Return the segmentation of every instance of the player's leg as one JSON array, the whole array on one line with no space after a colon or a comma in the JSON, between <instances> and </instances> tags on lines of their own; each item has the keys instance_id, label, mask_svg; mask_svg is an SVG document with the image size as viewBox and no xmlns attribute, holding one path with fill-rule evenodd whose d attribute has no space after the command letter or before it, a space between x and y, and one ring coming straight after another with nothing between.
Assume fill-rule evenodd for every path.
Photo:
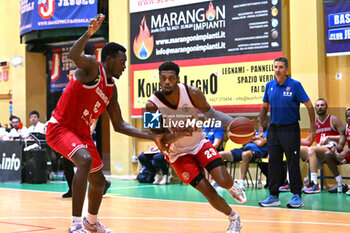
<instances>
[{"instance_id":1,"label":"player's leg","mask_svg":"<svg viewBox=\"0 0 350 233\"><path fill-rule=\"evenodd\" d=\"M249 162L252 160L253 156L253 152L251 150L247 150L242 153L242 157L241 172L241 179L244 181L246 177L246 174L248 170L249 166Z\"/></svg>"},{"instance_id":2,"label":"player's leg","mask_svg":"<svg viewBox=\"0 0 350 233\"><path fill-rule=\"evenodd\" d=\"M95 145L93 141L89 138L86 142L88 150L91 155L92 159L92 167L89 174L88 179L89 182L88 197L89 202L88 207L88 213L86 219L84 219L84 229L90 232L112 233L113 231L102 225L99 221L97 217L98 213L101 203L104 190L105 183L105 178L102 171L103 163Z\"/></svg>"},{"instance_id":3,"label":"player's leg","mask_svg":"<svg viewBox=\"0 0 350 233\"><path fill-rule=\"evenodd\" d=\"M87 185L88 176L92 165L92 159L90 154L87 150L86 148L80 148L70 157L77 166L77 170L74 176L72 184L72 192L73 190L72 197L72 213L74 217L80 217L82 214L82 210L85 198L85 196Z\"/></svg>"},{"instance_id":4,"label":"player's leg","mask_svg":"<svg viewBox=\"0 0 350 233\"><path fill-rule=\"evenodd\" d=\"M181 180L185 183L190 184L196 189L201 192L211 205L217 210L228 216L230 223L229 230L233 232L239 232L241 225L240 217L235 213L227 203L216 191L210 184L208 180L204 178L204 174L200 165L194 157L190 155L186 155L178 158L175 162L171 164ZM220 165L218 169L223 169Z\"/></svg>"},{"instance_id":5,"label":"player's leg","mask_svg":"<svg viewBox=\"0 0 350 233\"><path fill-rule=\"evenodd\" d=\"M303 189L303 192L307 194L312 194L321 192L320 191L320 190L317 177L318 177L317 171L318 169L318 164L320 160L322 162L324 159L320 156L316 156L318 155L322 152L323 155L324 149L323 147L315 146L314 146L307 148L308 160L310 168L310 177L311 179L307 187ZM302 160L304 158L305 148L304 146L300 146L301 150L300 151Z\"/></svg>"}]
</instances>

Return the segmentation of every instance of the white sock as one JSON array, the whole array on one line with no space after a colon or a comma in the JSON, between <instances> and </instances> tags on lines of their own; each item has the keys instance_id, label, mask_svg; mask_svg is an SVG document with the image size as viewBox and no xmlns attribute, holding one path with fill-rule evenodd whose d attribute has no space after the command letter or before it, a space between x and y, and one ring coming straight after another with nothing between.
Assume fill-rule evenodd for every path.
<instances>
[{"instance_id":1,"label":"white sock","mask_svg":"<svg viewBox=\"0 0 350 233\"><path fill-rule=\"evenodd\" d=\"M237 215L237 213L236 213L232 210L231 214L227 216L230 218L231 218Z\"/></svg>"},{"instance_id":2,"label":"white sock","mask_svg":"<svg viewBox=\"0 0 350 233\"><path fill-rule=\"evenodd\" d=\"M97 215L93 215L89 213L87 214L87 218L86 218L89 223L91 224L95 224L97 221Z\"/></svg>"},{"instance_id":3,"label":"white sock","mask_svg":"<svg viewBox=\"0 0 350 233\"><path fill-rule=\"evenodd\" d=\"M311 181L315 184L317 184L317 178L318 174L316 173L311 173Z\"/></svg>"},{"instance_id":4,"label":"white sock","mask_svg":"<svg viewBox=\"0 0 350 233\"><path fill-rule=\"evenodd\" d=\"M335 178L338 184L338 186L341 186L343 182L342 176L340 175L339 175L336 177Z\"/></svg>"},{"instance_id":5,"label":"white sock","mask_svg":"<svg viewBox=\"0 0 350 233\"><path fill-rule=\"evenodd\" d=\"M72 216L71 219L71 226L73 227L78 225L82 225L82 220L81 216L77 217L76 216Z\"/></svg>"}]
</instances>

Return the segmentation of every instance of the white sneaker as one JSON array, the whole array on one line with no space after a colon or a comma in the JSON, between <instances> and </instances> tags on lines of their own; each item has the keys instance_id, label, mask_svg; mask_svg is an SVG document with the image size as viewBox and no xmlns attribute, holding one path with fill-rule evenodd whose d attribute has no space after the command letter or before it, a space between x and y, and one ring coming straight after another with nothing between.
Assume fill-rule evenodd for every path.
<instances>
[{"instance_id":1,"label":"white sneaker","mask_svg":"<svg viewBox=\"0 0 350 233\"><path fill-rule=\"evenodd\" d=\"M245 204L247 200L244 190L243 191L237 183L233 183L235 184L229 189L228 190L228 191L233 199L238 203L241 204Z\"/></svg>"},{"instance_id":2,"label":"white sneaker","mask_svg":"<svg viewBox=\"0 0 350 233\"><path fill-rule=\"evenodd\" d=\"M239 215L235 214L237 215L235 215L231 217L229 217L230 222L229 226L227 230L227 233L239 233L242 227L241 221Z\"/></svg>"},{"instance_id":3,"label":"white sneaker","mask_svg":"<svg viewBox=\"0 0 350 233\"><path fill-rule=\"evenodd\" d=\"M350 195L350 190L349 190L345 193L348 195Z\"/></svg>"},{"instance_id":4,"label":"white sneaker","mask_svg":"<svg viewBox=\"0 0 350 233\"><path fill-rule=\"evenodd\" d=\"M244 191L245 191L246 187L245 181L243 180L242 179L239 183L239 187Z\"/></svg>"},{"instance_id":5,"label":"white sneaker","mask_svg":"<svg viewBox=\"0 0 350 233\"><path fill-rule=\"evenodd\" d=\"M171 173L170 172L168 176L166 175L163 176L163 178L159 183L159 185L163 185L168 184L172 181L171 180L173 177Z\"/></svg>"},{"instance_id":6,"label":"white sneaker","mask_svg":"<svg viewBox=\"0 0 350 233\"><path fill-rule=\"evenodd\" d=\"M163 177L164 176L159 173L157 173L154 178L154 180L153 184L158 184L162 181Z\"/></svg>"},{"instance_id":7,"label":"white sneaker","mask_svg":"<svg viewBox=\"0 0 350 233\"><path fill-rule=\"evenodd\" d=\"M90 233L84 229L82 225L79 225L69 228L69 233Z\"/></svg>"},{"instance_id":8,"label":"white sneaker","mask_svg":"<svg viewBox=\"0 0 350 233\"><path fill-rule=\"evenodd\" d=\"M93 233L114 233L113 231L100 223L99 219L96 220L98 221L94 224L90 224L87 220L85 217L83 223L85 231L89 233L95 232Z\"/></svg>"}]
</instances>

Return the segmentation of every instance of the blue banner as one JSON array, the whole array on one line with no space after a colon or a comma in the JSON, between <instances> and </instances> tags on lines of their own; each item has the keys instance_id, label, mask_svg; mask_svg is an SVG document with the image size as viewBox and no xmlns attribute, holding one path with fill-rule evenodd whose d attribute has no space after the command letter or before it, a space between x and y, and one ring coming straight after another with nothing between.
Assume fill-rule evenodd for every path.
<instances>
[{"instance_id":1,"label":"blue banner","mask_svg":"<svg viewBox=\"0 0 350 233\"><path fill-rule=\"evenodd\" d=\"M325 3L325 22L326 52L327 56L349 55L350 53L350 1L328 1L328 4Z\"/></svg>"},{"instance_id":2,"label":"blue banner","mask_svg":"<svg viewBox=\"0 0 350 233\"><path fill-rule=\"evenodd\" d=\"M68 57L69 52L73 44L67 44L65 45L52 47L48 49L46 56L47 60L47 77L49 78L50 86L50 92L62 91L66 86L72 77L69 73L70 68L74 66L72 61ZM102 48L106 42L105 40L97 40L88 42L84 50L85 54L93 55L98 60L100 60Z\"/></svg>"},{"instance_id":3,"label":"blue banner","mask_svg":"<svg viewBox=\"0 0 350 233\"><path fill-rule=\"evenodd\" d=\"M20 0L20 12L21 18L20 31L20 35L27 33L34 30L40 30L62 28L79 27L83 27L87 26L89 22L92 18L96 16L97 12L97 4L98 0Z\"/></svg>"}]
</instances>

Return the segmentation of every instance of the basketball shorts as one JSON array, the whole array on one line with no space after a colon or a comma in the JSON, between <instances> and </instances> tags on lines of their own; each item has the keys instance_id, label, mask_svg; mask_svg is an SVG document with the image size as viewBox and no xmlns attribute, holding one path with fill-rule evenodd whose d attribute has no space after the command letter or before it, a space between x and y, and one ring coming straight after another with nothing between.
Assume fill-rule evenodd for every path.
<instances>
[{"instance_id":1,"label":"basketball shorts","mask_svg":"<svg viewBox=\"0 0 350 233\"><path fill-rule=\"evenodd\" d=\"M167 161L171 164L177 174L182 181L186 184L192 183L190 185L196 186L191 182L202 173L202 167L207 168L208 172L217 166L224 165L221 157L217 151L210 142L206 142L203 146L200 151L196 154L188 154L178 157L174 163L170 163L169 158L166 156Z\"/></svg>"},{"instance_id":2,"label":"basketball shorts","mask_svg":"<svg viewBox=\"0 0 350 233\"><path fill-rule=\"evenodd\" d=\"M58 123L49 123L47 127L46 139L49 146L54 150L68 159L73 162L71 158L75 152L82 148L86 148L90 154L92 158L92 167L89 173L95 172L99 170L103 167L103 163L92 138L90 137L83 137L77 134L73 131L65 127Z\"/></svg>"},{"instance_id":3,"label":"basketball shorts","mask_svg":"<svg viewBox=\"0 0 350 233\"><path fill-rule=\"evenodd\" d=\"M231 153L233 157L234 162L242 161L242 154L244 151L248 151L248 150L244 150L240 148L235 149L231 150ZM250 162L254 162L256 159L263 158L263 157L260 152L260 151L252 149L249 149L250 152L251 151L253 156L252 157L250 161Z\"/></svg>"}]
</instances>

